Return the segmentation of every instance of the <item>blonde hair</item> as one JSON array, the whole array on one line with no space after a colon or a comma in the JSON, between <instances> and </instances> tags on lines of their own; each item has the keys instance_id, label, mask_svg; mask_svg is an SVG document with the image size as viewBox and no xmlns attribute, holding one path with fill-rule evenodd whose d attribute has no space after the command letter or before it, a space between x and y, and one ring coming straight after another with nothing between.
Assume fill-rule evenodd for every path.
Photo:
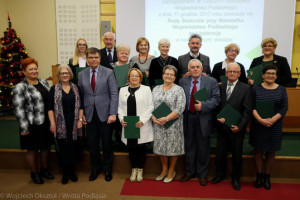
<instances>
[{"instance_id":1,"label":"blonde hair","mask_svg":"<svg viewBox=\"0 0 300 200\"><path fill-rule=\"evenodd\" d=\"M136 47L136 51L139 52L139 45L144 41L147 43L148 47L148 53L150 49L150 45L148 39L144 38L145 37L140 37L137 41Z\"/></svg>"},{"instance_id":2,"label":"blonde hair","mask_svg":"<svg viewBox=\"0 0 300 200\"><path fill-rule=\"evenodd\" d=\"M226 53L233 47L237 48L238 52L236 53L239 54L240 50L239 46L238 45L234 43L231 43L226 46L225 47L225 53Z\"/></svg>"},{"instance_id":3,"label":"blonde hair","mask_svg":"<svg viewBox=\"0 0 300 200\"><path fill-rule=\"evenodd\" d=\"M119 44L121 45L118 45L116 49L117 53L121 51L128 51L130 54L130 47L128 45L124 44Z\"/></svg>"},{"instance_id":4,"label":"blonde hair","mask_svg":"<svg viewBox=\"0 0 300 200\"><path fill-rule=\"evenodd\" d=\"M276 49L277 45L277 41L274 39L270 37L271 38L266 38L261 42L261 46L263 49L263 47L266 43L271 42L274 46Z\"/></svg>"},{"instance_id":5,"label":"blonde hair","mask_svg":"<svg viewBox=\"0 0 300 200\"><path fill-rule=\"evenodd\" d=\"M140 83L141 83L143 79L143 75L141 71L139 69L135 68L131 68L128 72L127 77L128 82L130 79L130 73L133 71L135 71L139 74L140 78Z\"/></svg>"},{"instance_id":6,"label":"blonde hair","mask_svg":"<svg viewBox=\"0 0 300 200\"><path fill-rule=\"evenodd\" d=\"M60 80L59 76L60 78L60 71L63 69L67 69L70 75L70 80L72 80L74 76L74 75L70 67L66 64L63 64L59 65L59 66L56 72L56 76L58 80Z\"/></svg>"},{"instance_id":7,"label":"blonde hair","mask_svg":"<svg viewBox=\"0 0 300 200\"><path fill-rule=\"evenodd\" d=\"M78 44L80 40L81 40L85 41L86 45L86 49L88 49L88 46L86 40L83 38L79 38L76 43L75 50L74 54L73 59L72 65L74 66L78 64L79 62L79 55Z\"/></svg>"}]
</instances>

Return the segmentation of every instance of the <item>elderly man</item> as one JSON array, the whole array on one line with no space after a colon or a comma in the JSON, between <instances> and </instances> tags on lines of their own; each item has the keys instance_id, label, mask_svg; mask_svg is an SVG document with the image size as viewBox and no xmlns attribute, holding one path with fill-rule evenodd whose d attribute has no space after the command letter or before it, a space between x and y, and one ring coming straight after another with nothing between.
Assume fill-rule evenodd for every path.
<instances>
[{"instance_id":1,"label":"elderly man","mask_svg":"<svg viewBox=\"0 0 300 200\"><path fill-rule=\"evenodd\" d=\"M190 74L188 71L188 64L191 59L197 59L201 61L203 68L202 76L203 75L211 74L211 72L209 58L208 56L204 55L199 52L202 45L202 40L201 36L197 34L194 34L190 36L188 45L190 49L190 52L181 56L180 55L178 59L179 67L180 77L187 76L191 75Z\"/></svg>"},{"instance_id":2,"label":"elderly man","mask_svg":"<svg viewBox=\"0 0 300 200\"><path fill-rule=\"evenodd\" d=\"M110 63L113 63L117 61L117 54L116 49L114 46L116 40L115 38L115 34L111 32L107 32L104 34L104 38L103 41L105 45L105 48L100 49L101 59L100 65L104 66L108 68L113 69Z\"/></svg>"},{"instance_id":3,"label":"elderly man","mask_svg":"<svg viewBox=\"0 0 300 200\"><path fill-rule=\"evenodd\" d=\"M115 122L118 108L118 89L113 71L101 65L100 64L101 57L97 48L92 47L87 50L87 60L89 67L79 73L79 77L78 86L82 94L82 99L84 107L84 112L85 118L79 120L87 121L87 135L89 151L90 151L92 172L89 178L90 182L96 179L101 170L101 162L99 142L101 140L103 151L103 167L105 174L105 180L109 182L112 178L112 171L113 155L111 141L111 123Z\"/></svg>"},{"instance_id":4,"label":"elderly man","mask_svg":"<svg viewBox=\"0 0 300 200\"><path fill-rule=\"evenodd\" d=\"M217 119L217 141L216 164L216 177L212 181L213 184L217 184L225 178L226 174L226 168L227 164L226 159L227 153L227 149L231 149L232 155L232 185L235 190L240 190L241 186L239 180L241 176L242 170L242 158L243 142L247 124L251 116L252 106L252 99L251 90L250 86L238 80L241 74L241 69L238 63L230 63L227 65L226 74L228 80L226 84L219 85L221 97L221 103L218 107L217 112L221 111L224 107L228 104L241 114L241 120L237 124L233 124L229 126L225 124L226 119L223 118Z\"/></svg>"},{"instance_id":5,"label":"elderly man","mask_svg":"<svg viewBox=\"0 0 300 200\"><path fill-rule=\"evenodd\" d=\"M215 79L201 74L203 69L202 64L198 59L191 59L188 64L188 68L190 75L179 80L179 85L184 89L186 97L186 108L184 114L184 130L185 146L186 168L186 174L180 179L181 183L189 180L196 175L200 178L200 185L206 186L208 181L207 178L210 155L210 136L213 130L213 112L220 101L220 95L217 83ZM199 101L194 99L193 94L204 87L207 89L208 95L208 99L205 101Z\"/></svg>"}]
</instances>

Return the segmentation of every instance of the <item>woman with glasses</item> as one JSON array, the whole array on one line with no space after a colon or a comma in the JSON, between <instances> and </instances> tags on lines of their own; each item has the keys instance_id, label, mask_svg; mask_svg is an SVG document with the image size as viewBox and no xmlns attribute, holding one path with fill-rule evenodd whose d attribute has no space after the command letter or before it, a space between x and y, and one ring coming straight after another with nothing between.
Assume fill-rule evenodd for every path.
<instances>
[{"instance_id":1,"label":"woman with glasses","mask_svg":"<svg viewBox=\"0 0 300 200\"><path fill-rule=\"evenodd\" d=\"M69 61L69 66L71 67L74 77L72 80L73 83L77 84L78 80L78 77L76 77L76 68L79 67L87 67L86 56L86 51L88 48L88 46L86 40L83 38L79 38L76 43L75 50L73 58L70 58Z\"/></svg>"},{"instance_id":2,"label":"woman with glasses","mask_svg":"<svg viewBox=\"0 0 300 200\"><path fill-rule=\"evenodd\" d=\"M143 77L142 73L139 69L135 68L131 68L128 73L128 79L129 85L120 89L119 96L118 116L123 128L122 131L122 142L127 145L129 153L130 162L132 167L132 173L130 177L130 181L132 182L136 181L141 182L143 179L143 171L144 165L146 158L146 147L149 142L153 141L153 130L152 123L150 119L152 115L153 107L152 96L151 92L150 87L141 84ZM140 129L140 138L136 139L130 138L126 139L124 133L124 129L127 125L127 123L124 119L124 116L139 116L139 121L135 125L135 127Z\"/></svg>"},{"instance_id":3,"label":"woman with glasses","mask_svg":"<svg viewBox=\"0 0 300 200\"><path fill-rule=\"evenodd\" d=\"M271 169L274 164L275 160L275 152L281 149L281 144L283 135L282 128L282 121L288 109L288 99L287 95L286 88L276 83L276 80L278 76L278 70L275 65L271 64L264 67L263 70L263 84L258 84L253 86L253 95L254 103L253 118L250 129L250 143L255 149L255 157L254 155L257 171L257 178L254 184L255 188L259 188L263 185L265 189L269 190L271 188L270 179L270 173ZM262 110L267 110L266 106L263 107L263 109L258 109L259 101L270 101L266 104L270 104L274 103L274 108L271 107L271 113L269 117L264 117ZM265 156L265 165L263 164L264 160ZM262 167L265 166L265 169Z\"/></svg>"},{"instance_id":4,"label":"woman with glasses","mask_svg":"<svg viewBox=\"0 0 300 200\"><path fill-rule=\"evenodd\" d=\"M67 184L69 179L74 182L78 181L75 171L76 162L81 160L82 154L81 147L78 141L80 136L82 138L82 120L83 114L83 110L80 98L79 91L76 85L69 81L73 78L73 73L68 65L60 65L57 70L57 74L56 75L59 80L57 84L51 87L49 94L49 109L48 113L50 121L50 129L56 139L57 143L58 157L58 162L62 169L63 175L61 180L62 184Z\"/></svg>"},{"instance_id":5,"label":"woman with glasses","mask_svg":"<svg viewBox=\"0 0 300 200\"><path fill-rule=\"evenodd\" d=\"M176 175L175 168L179 155L184 155L184 144L183 121L183 112L185 108L186 100L185 94L183 88L179 86L174 83L177 75L177 68L171 65L166 65L163 70L163 84L155 87L152 92L153 98L154 107L155 109L159 106L164 102L171 110L172 112L166 116L157 119L155 116L152 116L152 120L154 124L154 141L153 152L160 156L162 166L162 170L159 176L156 177L155 181L162 181L162 180L166 183L172 182ZM164 125L169 122L172 122L174 120L175 122L169 127L165 129Z\"/></svg>"},{"instance_id":6,"label":"woman with glasses","mask_svg":"<svg viewBox=\"0 0 300 200\"><path fill-rule=\"evenodd\" d=\"M262 50L263 56L258 57L253 60L250 66L250 68L256 67L257 66L261 64L264 66L272 64L278 67L278 76L276 80L276 83L280 85L284 85L290 82L291 78L291 70L286 58L275 54L275 51L277 46L277 42L275 39L271 38L265 38L261 43ZM248 79L248 83L253 86L254 82L252 79Z\"/></svg>"},{"instance_id":7,"label":"woman with glasses","mask_svg":"<svg viewBox=\"0 0 300 200\"><path fill-rule=\"evenodd\" d=\"M225 52L226 58L225 60L214 65L214 67L212 73L212 77L216 79L219 85L222 84L221 77L223 76L225 79L225 74L226 68L229 63L236 62L236 61L235 60L240 51L240 49L237 44L233 43L229 44L225 47ZM239 78L239 81L246 83L247 83L247 80L244 66L240 63L237 62L240 66L241 70L241 74Z\"/></svg>"}]
</instances>

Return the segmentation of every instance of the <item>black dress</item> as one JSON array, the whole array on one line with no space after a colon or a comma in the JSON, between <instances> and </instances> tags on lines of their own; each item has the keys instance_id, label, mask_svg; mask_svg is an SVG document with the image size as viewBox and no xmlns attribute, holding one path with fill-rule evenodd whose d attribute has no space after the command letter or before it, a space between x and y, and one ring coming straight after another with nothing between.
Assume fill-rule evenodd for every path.
<instances>
[{"instance_id":1,"label":"black dress","mask_svg":"<svg viewBox=\"0 0 300 200\"><path fill-rule=\"evenodd\" d=\"M20 143L21 149L34 150L49 149L50 147L53 143L53 136L49 128L50 128L50 124L48 116L48 93L47 89L43 87L43 85L39 82L38 84L34 85L33 86L41 93L44 104L44 106L45 120L43 124L39 125L30 124L29 127L29 134L25 136L20 135Z\"/></svg>"}]
</instances>

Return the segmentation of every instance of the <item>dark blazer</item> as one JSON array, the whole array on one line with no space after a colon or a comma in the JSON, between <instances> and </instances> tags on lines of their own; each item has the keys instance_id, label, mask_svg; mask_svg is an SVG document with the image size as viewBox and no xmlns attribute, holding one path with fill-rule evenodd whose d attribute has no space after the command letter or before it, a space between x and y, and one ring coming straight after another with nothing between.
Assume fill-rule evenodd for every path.
<instances>
[{"instance_id":1,"label":"dark blazer","mask_svg":"<svg viewBox=\"0 0 300 200\"><path fill-rule=\"evenodd\" d=\"M73 58L70 58L69 61L69 65L72 71L74 76L72 80L70 81L77 85L78 81L78 77L76 75L76 67L79 67L79 64L75 65L73 65ZM88 63L86 61L86 67L88 67Z\"/></svg>"},{"instance_id":2,"label":"dark blazer","mask_svg":"<svg viewBox=\"0 0 300 200\"><path fill-rule=\"evenodd\" d=\"M209 99L206 101L202 101L202 110L198 112L199 119L201 127L201 130L204 137L208 137L212 134L213 128L213 119L214 109L216 108L220 101L220 95L218 86L216 81L214 78L206 76L201 76L200 89L201 89L206 86L208 93ZM186 118L187 119L189 101L190 91L191 81L192 77L190 75L179 80L179 84L184 90L186 97L186 108L184 114L184 124L187 124Z\"/></svg>"},{"instance_id":3,"label":"dark blazer","mask_svg":"<svg viewBox=\"0 0 300 200\"><path fill-rule=\"evenodd\" d=\"M275 82L280 85L284 85L290 82L291 80L291 72L290 67L288 63L286 58L278 55L274 54L274 57L273 64L277 66L278 70L278 76ZM250 68L252 68L262 63L263 59L264 56L260 56L262 57L258 57L253 60L250 66Z\"/></svg>"},{"instance_id":4,"label":"dark blazer","mask_svg":"<svg viewBox=\"0 0 300 200\"><path fill-rule=\"evenodd\" d=\"M188 73L188 64L191 59L190 52L188 52L188 53L181 56L179 56L178 60L179 66L179 70L181 74L180 77L184 77L183 76L187 71ZM211 74L210 64L209 57L200 53L199 55L200 57L200 61L202 62L203 68L203 72L208 73L206 74Z\"/></svg>"},{"instance_id":5,"label":"dark blazer","mask_svg":"<svg viewBox=\"0 0 300 200\"><path fill-rule=\"evenodd\" d=\"M227 104L228 104L238 111L242 116L241 120L237 126L242 131L240 132L245 132L247 124L251 117L253 104L251 87L247 84L243 83L240 81L238 81L235 86L233 91L228 100L227 102L226 97L226 92L227 84L228 83L219 85L220 92L221 98L221 102L217 109L216 109L218 114ZM222 123L217 122L217 128L218 132L222 133L226 125L220 124Z\"/></svg>"},{"instance_id":6,"label":"dark blazer","mask_svg":"<svg viewBox=\"0 0 300 200\"><path fill-rule=\"evenodd\" d=\"M101 50L100 48L100 54L101 58L100 65L107 67L107 68L112 69L112 67L109 62L106 50L106 48L102 48ZM115 46L114 48L113 57L113 61L112 61L113 63L117 62L117 54Z\"/></svg>"},{"instance_id":7,"label":"dark blazer","mask_svg":"<svg viewBox=\"0 0 300 200\"><path fill-rule=\"evenodd\" d=\"M225 71L227 70L223 69L222 70L222 65L223 61L221 62L220 62L214 65L214 67L212 73L212 77L216 79L218 83L221 82L220 76L225 75ZM248 79L247 79L244 66L240 63L236 62L240 65L241 70L241 74L239 78L239 81L246 83L247 83Z\"/></svg>"}]
</instances>

